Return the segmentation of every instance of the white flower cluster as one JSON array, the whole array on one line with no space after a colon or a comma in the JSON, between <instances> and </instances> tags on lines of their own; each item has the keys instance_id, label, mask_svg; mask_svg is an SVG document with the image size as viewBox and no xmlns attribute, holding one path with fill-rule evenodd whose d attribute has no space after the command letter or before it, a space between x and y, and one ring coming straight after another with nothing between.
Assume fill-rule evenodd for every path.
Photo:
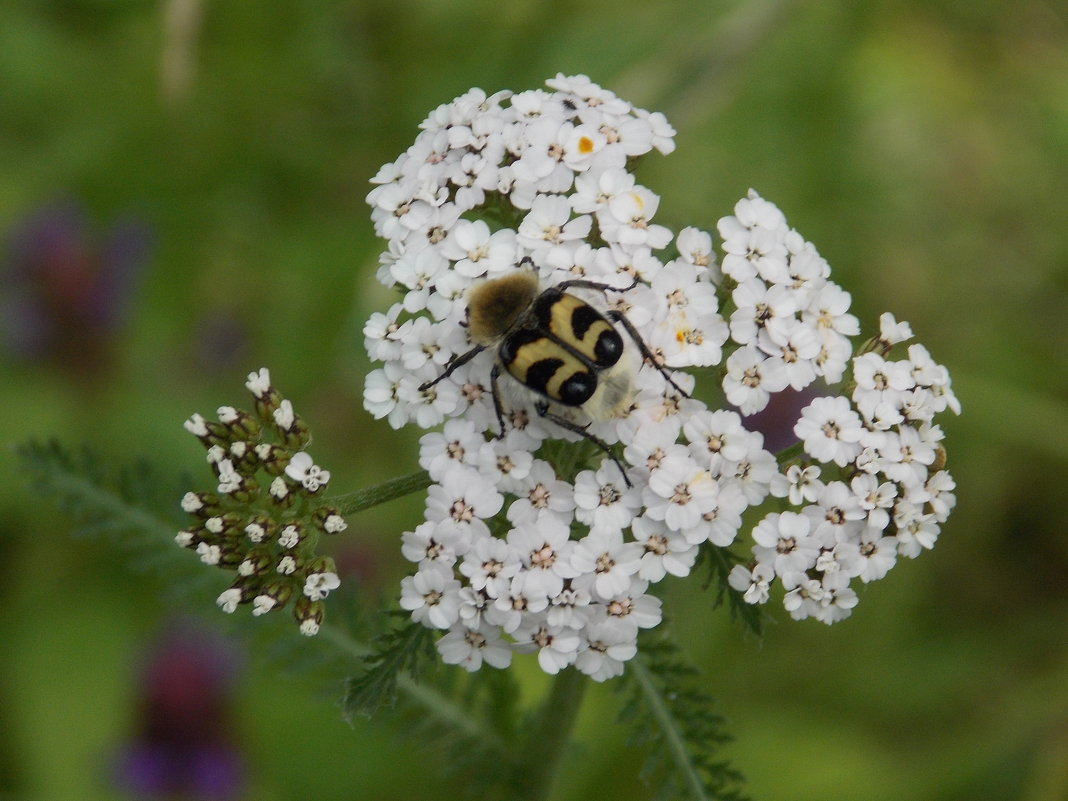
<instances>
[{"instance_id":1,"label":"white flower cluster","mask_svg":"<svg viewBox=\"0 0 1068 801\"><path fill-rule=\"evenodd\" d=\"M730 318L731 338L741 346L729 356L723 386L727 400L748 415L766 408L770 395L790 387L800 391L820 377L829 385L840 381L853 350L849 337L859 333L859 322L848 311L851 299L848 293L829 279L830 267L811 244L790 228L778 207L751 192L735 206L735 215L721 219L718 226L725 253L722 265L723 274L737 283L731 294L735 309Z\"/></svg>"},{"instance_id":2,"label":"white flower cluster","mask_svg":"<svg viewBox=\"0 0 1068 801\"><path fill-rule=\"evenodd\" d=\"M908 347L909 359L890 361L875 351L862 354L852 361L853 382L852 403L845 397L818 397L806 406L793 430L809 456L804 465L793 464L773 482L772 492L798 510L767 515L753 530L755 564L735 567L728 579L752 603L767 602L771 583L777 578L785 588L784 605L795 620L812 616L829 624L846 617L859 599L850 584L855 578L865 583L883 578L901 555L911 559L934 546L941 527L955 504L954 481L944 468L943 432L932 418L948 408L959 414L961 408L951 389L948 370L934 362L921 344ZM884 349L911 337L911 332L888 315L883 315L878 343ZM823 482L818 464L837 467L842 478Z\"/></svg>"},{"instance_id":3,"label":"white flower cluster","mask_svg":"<svg viewBox=\"0 0 1068 801\"><path fill-rule=\"evenodd\" d=\"M717 367L727 399L744 415L764 409L772 392L841 380L853 350L848 338L859 331L846 292L828 280L830 269L811 244L789 228L778 208L751 192L719 226L725 254L720 272L709 233L688 227L676 235L652 220L660 200L628 170L634 158L650 151L671 152L673 131L662 115L643 112L581 76L557 76L546 90L488 95L475 89L432 112L416 141L397 161L381 168L368 199L377 233L389 241L377 278L403 295L386 313L373 315L364 328L367 351L381 366L366 378L365 407L397 428L411 421L426 429L445 426L421 439L420 462L432 477L424 523L404 536L403 554L418 567L402 584L401 604L422 624L446 632L437 643L444 660L471 669L509 665L513 651L537 651L540 667L552 674L571 664L600 681L619 674L636 652L637 633L660 622L660 602L648 588L667 575L686 576L701 545L730 546L742 525L742 513L788 482L759 432L747 430L738 411L715 410L678 390L693 390L694 378L672 368ZM620 312L671 375L671 380L628 346L633 378L632 400L622 415L593 423L580 411L553 403L552 414L567 418L606 444L621 449L626 466L609 459L565 470L549 440L579 441L580 436L534 413L533 393L506 375L499 383L506 430L499 432L490 375L498 355L489 347L434 384L451 362L469 351L466 292L477 282L507 275L529 260L543 289L575 278L619 288L604 292L567 289L597 308ZM857 442L877 478L893 455L892 433L908 448L932 441L931 427L913 430L905 411L936 406L917 396L917 378L902 397L854 395L859 409L882 425L883 440ZM768 576L762 550L744 590L748 601L763 600L774 575L794 590L774 563ZM798 515L815 533L814 515L829 513L808 462L801 466L808 506ZM948 403L951 397L944 371L928 363L925 388ZM798 567L798 581L812 579L828 560L819 544L813 562ZM729 322L719 314L721 296L734 302ZM908 500L923 511L932 504L913 491ZM926 454L897 459L922 466Z\"/></svg>"}]
</instances>

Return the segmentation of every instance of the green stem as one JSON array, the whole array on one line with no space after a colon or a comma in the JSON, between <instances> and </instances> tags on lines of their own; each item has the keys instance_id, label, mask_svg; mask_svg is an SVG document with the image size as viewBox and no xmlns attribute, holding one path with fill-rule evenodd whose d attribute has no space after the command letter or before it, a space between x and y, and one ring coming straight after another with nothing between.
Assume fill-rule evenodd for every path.
<instances>
[{"instance_id":1,"label":"green stem","mask_svg":"<svg viewBox=\"0 0 1068 801\"><path fill-rule=\"evenodd\" d=\"M330 643L347 655L357 660L361 660L372 653L372 648L363 642L355 639L334 624L324 623L320 626L318 637L322 640Z\"/></svg>"},{"instance_id":2,"label":"green stem","mask_svg":"<svg viewBox=\"0 0 1068 801\"><path fill-rule=\"evenodd\" d=\"M357 513L378 505L424 489L433 483L428 474L424 470L404 476L401 476L373 486L330 499L338 505L341 515Z\"/></svg>"},{"instance_id":3,"label":"green stem","mask_svg":"<svg viewBox=\"0 0 1068 801\"><path fill-rule=\"evenodd\" d=\"M641 659L633 659L626 667L633 677L645 698L647 706L659 725L665 743L675 762L678 775L683 778L690 792L690 797L696 801L708 801L708 796L699 775L695 768L687 747L685 735L680 730L651 674Z\"/></svg>"},{"instance_id":4,"label":"green stem","mask_svg":"<svg viewBox=\"0 0 1068 801\"><path fill-rule=\"evenodd\" d=\"M572 666L558 673L544 702L539 716L525 743L525 748L520 752L521 758L515 789L525 801L544 801L550 797L565 753L570 747L573 732L586 688L590 682L586 676Z\"/></svg>"},{"instance_id":5,"label":"green stem","mask_svg":"<svg viewBox=\"0 0 1068 801\"><path fill-rule=\"evenodd\" d=\"M484 741L487 737L488 731L469 711L441 693L426 684L417 683L408 673L402 673L397 678L397 689L412 700L419 703L430 715L456 730L461 731L471 740Z\"/></svg>"}]
</instances>

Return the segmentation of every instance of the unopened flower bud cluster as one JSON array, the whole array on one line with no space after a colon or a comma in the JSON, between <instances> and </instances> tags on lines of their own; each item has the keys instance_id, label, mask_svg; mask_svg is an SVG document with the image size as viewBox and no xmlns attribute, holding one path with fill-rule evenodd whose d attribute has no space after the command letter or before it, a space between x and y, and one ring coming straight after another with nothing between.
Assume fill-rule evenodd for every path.
<instances>
[{"instance_id":1,"label":"unopened flower bud cluster","mask_svg":"<svg viewBox=\"0 0 1068 801\"><path fill-rule=\"evenodd\" d=\"M836 570L832 560L847 551L839 534L865 552L876 525L903 555L915 556L952 505L952 481L941 471L926 472L940 435L930 416L955 403L945 371L920 349L890 371L899 395L887 394L872 351L852 360L858 321L849 313L850 295L831 281L829 265L772 204L751 191L719 225L724 257L717 266L711 233L694 228L675 233L653 221L660 198L635 180L633 161L653 149L670 154L674 132L662 115L640 110L581 76L556 76L545 90L488 95L476 89L433 111L410 149L380 170L368 199L376 230L388 243L377 277L401 297L385 314L373 314L364 329L367 352L382 365L366 378L365 407L394 426L444 427L421 438L420 461L432 477L424 523L404 535L403 552L416 568L402 583L401 605L420 623L444 632L437 644L443 659L471 670L509 665L513 652L537 651L540 667L552 674L571 664L600 681L620 673L636 652L638 631L658 625L662 607L649 588L667 575L687 576L701 547L727 547L736 541L745 511L775 493L799 508L766 518L754 533L758 548L769 548L766 528L807 524L816 552L785 567L760 550L744 584L738 571L731 581L752 602L765 600L772 580L783 581L791 613L835 620L848 603L848 578L879 577L850 563ZM497 355L489 348L434 385L450 360L468 351L466 291L477 281L504 276L533 263L543 288L578 277L626 291L575 292L595 307L619 309L670 373L677 389L632 347L633 401L619 418L589 425L588 432L621 452L627 474L587 441L565 450L555 441L581 438L535 413L531 393L505 375L500 382L506 429L498 432L489 376ZM857 388L847 395L815 401L798 424L807 458L782 468L742 417L764 409L773 393L819 386L826 394L849 373ZM821 521L838 512L842 486L865 496L856 507L872 506L864 527L821 528ZM691 396L695 377L678 368L711 368L731 409L715 409ZM807 420L828 431L839 417L850 438L857 427L866 431L841 451L810 435ZM825 461L849 478L835 482L818 472ZM556 405L553 413L589 424L580 412ZM825 402L853 410L827 420ZM888 481L898 488L888 506L879 489ZM817 600L812 580L831 589ZM923 522L908 517L905 498Z\"/></svg>"},{"instance_id":2,"label":"unopened flower bud cluster","mask_svg":"<svg viewBox=\"0 0 1068 801\"><path fill-rule=\"evenodd\" d=\"M251 604L253 616L282 609L293 600L293 613L303 635L317 634L324 614L323 599L340 584L332 558L315 554L319 535L342 532L347 525L336 509L318 502L331 474L315 464L306 450L310 437L307 426L272 385L266 367L249 375L246 385L254 399L255 414L227 406L219 408L217 423L194 414L183 426L207 447L207 460L218 481L214 492L188 492L180 502L183 510L193 516L195 523L177 534L178 545L195 550L202 562L236 572L234 583L216 601L229 614L241 604Z\"/></svg>"}]
</instances>

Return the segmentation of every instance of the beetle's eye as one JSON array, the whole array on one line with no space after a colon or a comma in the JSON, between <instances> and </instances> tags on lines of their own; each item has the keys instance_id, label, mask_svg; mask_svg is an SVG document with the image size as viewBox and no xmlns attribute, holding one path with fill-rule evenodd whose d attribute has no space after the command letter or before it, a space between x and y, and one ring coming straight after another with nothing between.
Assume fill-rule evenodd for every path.
<instances>
[{"instance_id":1,"label":"beetle's eye","mask_svg":"<svg viewBox=\"0 0 1068 801\"><path fill-rule=\"evenodd\" d=\"M591 398L597 386L597 378L593 373L582 371L573 374L561 384L559 391L559 401L567 405L580 406Z\"/></svg>"}]
</instances>

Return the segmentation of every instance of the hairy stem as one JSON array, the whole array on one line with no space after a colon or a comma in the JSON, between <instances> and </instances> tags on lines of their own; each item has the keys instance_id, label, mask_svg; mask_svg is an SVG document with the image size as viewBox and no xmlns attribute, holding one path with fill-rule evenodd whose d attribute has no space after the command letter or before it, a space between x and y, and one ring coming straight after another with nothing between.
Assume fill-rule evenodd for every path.
<instances>
[{"instance_id":1,"label":"hairy stem","mask_svg":"<svg viewBox=\"0 0 1068 801\"><path fill-rule=\"evenodd\" d=\"M433 483L428 474L424 470L404 476L401 476L373 486L331 499L338 507L342 515L352 514L424 489Z\"/></svg>"},{"instance_id":2,"label":"hairy stem","mask_svg":"<svg viewBox=\"0 0 1068 801\"><path fill-rule=\"evenodd\" d=\"M573 667L568 667L556 675L537 719L525 742L520 761L522 774L516 776L515 789L525 801L544 801L551 796L564 755L571 745L572 736L585 691L589 681L586 676Z\"/></svg>"},{"instance_id":3,"label":"hairy stem","mask_svg":"<svg viewBox=\"0 0 1068 801\"><path fill-rule=\"evenodd\" d=\"M700 777L695 769L687 748L685 735L680 729L650 672L640 659L635 659L627 667L640 688L650 712L659 725L662 735L675 763L677 772L695 801L707 801L708 797Z\"/></svg>"}]
</instances>

